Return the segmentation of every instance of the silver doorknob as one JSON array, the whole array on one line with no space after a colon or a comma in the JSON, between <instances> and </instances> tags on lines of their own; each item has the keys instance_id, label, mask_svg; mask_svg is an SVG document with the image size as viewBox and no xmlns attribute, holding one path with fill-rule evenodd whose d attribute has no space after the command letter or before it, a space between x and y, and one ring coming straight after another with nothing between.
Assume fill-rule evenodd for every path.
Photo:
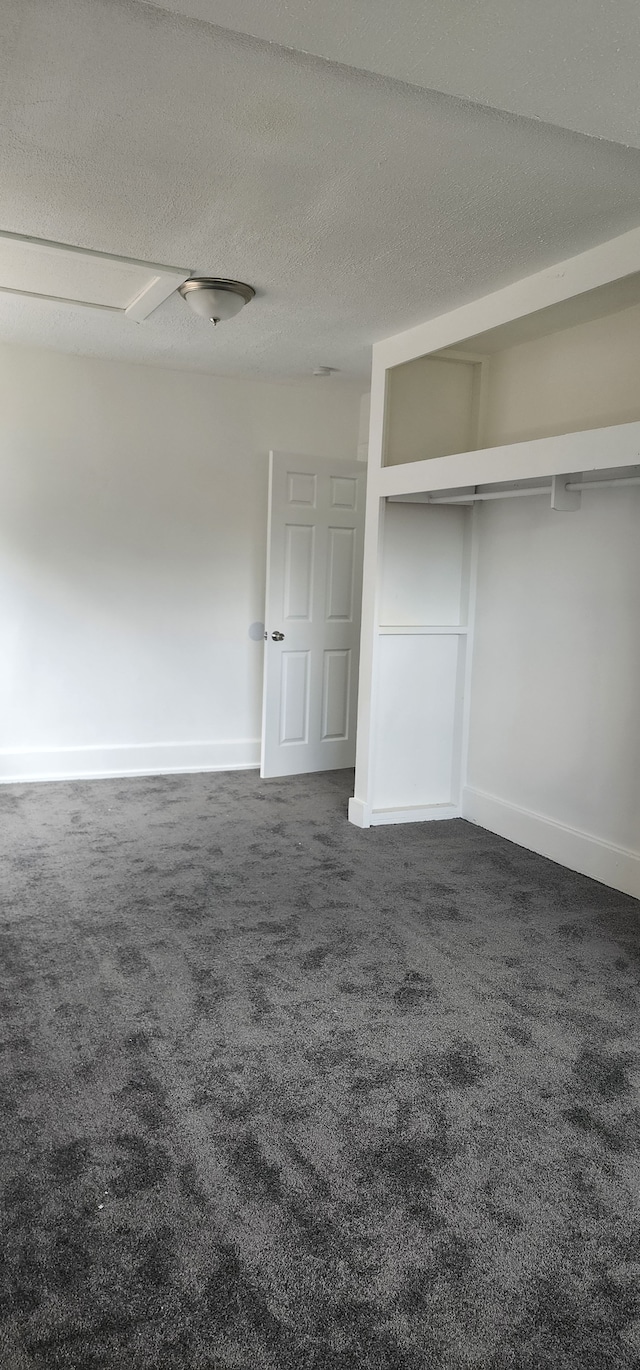
<instances>
[{"instance_id":1,"label":"silver doorknob","mask_svg":"<svg viewBox=\"0 0 640 1370\"><path fill-rule=\"evenodd\" d=\"M284 633L277 631L272 632L272 640L276 642L280 642L284 640Z\"/></svg>"}]
</instances>

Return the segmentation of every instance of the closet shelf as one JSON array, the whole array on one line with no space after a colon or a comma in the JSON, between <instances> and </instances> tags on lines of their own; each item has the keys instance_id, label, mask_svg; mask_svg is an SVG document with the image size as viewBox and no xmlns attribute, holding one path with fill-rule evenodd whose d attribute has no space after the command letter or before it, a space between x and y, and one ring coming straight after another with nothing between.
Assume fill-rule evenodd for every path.
<instances>
[{"instance_id":1,"label":"closet shelf","mask_svg":"<svg viewBox=\"0 0 640 1370\"><path fill-rule=\"evenodd\" d=\"M593 474L603 487L608 470L640 465L640 421L608 426L524 441L381 468L375 475L378 492L382 498L416 496L416 502L465 502L464 495L471 496L477 487L504 483L511 485L519 480L538 481L546 487L551 477L562 478L576 489L590 483ZM635 471L625 479L636 483Z\"/></svg>"}]
</instances>

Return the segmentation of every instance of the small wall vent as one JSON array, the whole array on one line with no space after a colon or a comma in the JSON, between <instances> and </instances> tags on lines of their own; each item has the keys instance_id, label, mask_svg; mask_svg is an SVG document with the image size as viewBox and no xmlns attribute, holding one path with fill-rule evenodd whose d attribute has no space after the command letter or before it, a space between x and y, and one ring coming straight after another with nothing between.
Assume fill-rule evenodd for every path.
<instances>
[{"instance_id":1,"label":"small wall vent","mask_svg":"<svg viewBox=\"0 0 640 1370\"><path fill-rule=\"evenodd\" d=\"M190 273L186 270L93 251L58 243L0 231L0 292L120 313L137 322L143 321L186 280Z\"/></svg>"}]
</instances>

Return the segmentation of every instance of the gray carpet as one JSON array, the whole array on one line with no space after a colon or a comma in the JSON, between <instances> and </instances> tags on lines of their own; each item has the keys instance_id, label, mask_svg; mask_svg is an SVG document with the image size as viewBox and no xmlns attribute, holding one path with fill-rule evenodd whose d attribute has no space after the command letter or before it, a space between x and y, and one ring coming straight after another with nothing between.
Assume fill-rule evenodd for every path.
<instances>
[{"instance_id":1,"label":"gray carpet","mask_svg":"<svg viewBox=\"0 0 640 1370\"><path fill-rule=\"evenodd\" d=\"M310 1370L620 1370L640 1366L640 905L461 821L360 831L345 822L349 772L265 783L247 772L24 787L0 790L4 898L1 919L4 1232L2 1243L0 1363L4 1370Z\"/></svg>"}]
</instances>

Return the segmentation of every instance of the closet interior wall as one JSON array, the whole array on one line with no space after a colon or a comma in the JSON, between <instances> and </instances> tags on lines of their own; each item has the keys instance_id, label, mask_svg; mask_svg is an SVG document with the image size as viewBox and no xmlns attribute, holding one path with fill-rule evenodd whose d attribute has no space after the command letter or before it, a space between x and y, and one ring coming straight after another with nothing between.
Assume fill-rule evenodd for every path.
<instances>
[{"instance_id":1,"label":"closet interior wall","mask_svg":"<svg viewBox=\"0 0 640 1370\"><path fill-rule=\"evenodd\" d=\"M608 882L640 894L640 729L637 722L640 693L640 484L582 492L579 509L552 510L549 498L539 497L481 503L476 507L477 566L473 665L470 679L468 752L461 806L463 814L546 853Z\"/></svg>"}]
</instances>

